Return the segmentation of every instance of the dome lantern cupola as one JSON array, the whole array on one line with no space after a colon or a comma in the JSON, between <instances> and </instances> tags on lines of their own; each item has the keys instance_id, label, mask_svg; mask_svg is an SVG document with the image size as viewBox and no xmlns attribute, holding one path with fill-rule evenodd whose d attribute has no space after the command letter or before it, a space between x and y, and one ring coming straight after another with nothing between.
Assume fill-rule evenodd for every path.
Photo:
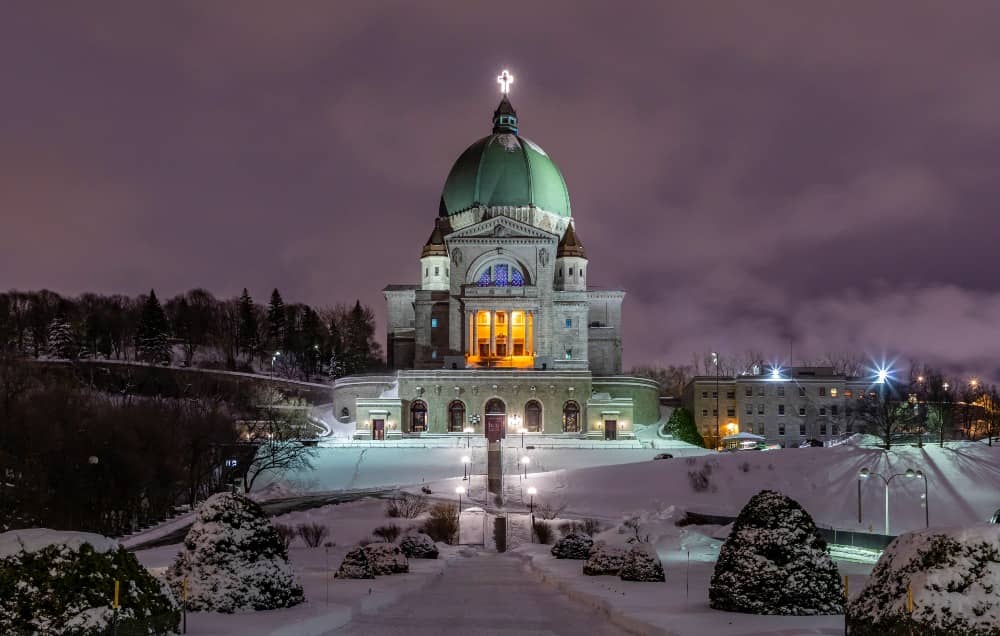
<instances>
[{"instance_id":1,"label":"dome lantern cupola","mask_svg":"<svg viewBox=\"0 0 1000 636\"><path fill-rule=\"evenodd\" d=\"M493 115L493 134L518 134L518 122L517 113L505 93Z\"/></svg>"}]
</instances>

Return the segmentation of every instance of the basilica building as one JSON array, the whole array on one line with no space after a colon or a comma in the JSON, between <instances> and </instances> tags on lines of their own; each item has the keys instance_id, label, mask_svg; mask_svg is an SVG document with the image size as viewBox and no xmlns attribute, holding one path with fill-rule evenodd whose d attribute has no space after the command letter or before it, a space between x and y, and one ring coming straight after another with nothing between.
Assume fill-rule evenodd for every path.
<instances>
[{"instance_id":1,"label":"basilica building","mask_svg":"<svg viewBox=\"0 0 1000 636\"><path fill-rule=\"evenodd\" d=\"M511 434L626 439L634 437L635 425L652 424L659 419L658 387L653 381L621 375L623 291L594 289L586 284L592 267L572 216L568 189L559 168L540 146L519 134L519 118L505 91L493 115L492 133L474 142L459 155L445 181L438 212L419 258L419 284L393 284L383 290L387 305L387 359L392 375L341 377L334 386L334 409L341 421L356 423L355 438L379 440L426 435L475 435L497 440Z\"/></svg>"}]
</instances>

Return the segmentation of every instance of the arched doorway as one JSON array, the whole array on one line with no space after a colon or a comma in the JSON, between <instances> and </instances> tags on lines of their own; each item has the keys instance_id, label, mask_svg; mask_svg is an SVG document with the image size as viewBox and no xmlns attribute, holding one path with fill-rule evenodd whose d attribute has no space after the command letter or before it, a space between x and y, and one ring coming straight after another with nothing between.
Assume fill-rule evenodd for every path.
<instances>
[{"instance_id":1,"label":"arched doorway","mask_svg":"<svg viewBox=\"0 0 1000 636\"><path fill-rule=\"evenodd\" d=\"M427 404L421 400L417 400L412 403L410 411L410 433L423 432L427 430Z\"/></svg>"},{"instance_id":2,"label":"arched doorway","mask_svg":"<svg viewBox=\"0 0 1000 636\"><path fill-rule=\"evenodd\" d=\"M466 415L466 411L464 403L459 400L455 400L450 403L448 411L448 431L460 433L464 430Z\"/></svg>"},{"instance_id":3,"label":"arched doorway","mask_svg":"<svg viewBox=\"0 0 1000 636\"><path fill-rule=\"evenodd\" d=\"M529 432L537 433L542 431L542 405L536 400L531 400L526 403L524 411L525 412L524 419L525 429Z\"/></svg>"},{"instance_id":4,"label":"arched doorway","mask_svg":"<svg viewBox=\"0 0 1000 636\"><path fill-rule=\"evenodd\" d=\"M577 402L571 400L565 403L563 411L563 433L580 433L580 408Z\"/></svg>"},{"instance_id":5,"label":"arched doorway","mask_svg":"<svg viewBox=\"0 0 1000 636\"><path fill-rule=\"evenodd\" d=\"M504 401L498 398L493 398L488 400L485 406L485 425L484 429L487 439L492 442L505 438L506 426L506 407Z\"/></svg>"}]
</instances>

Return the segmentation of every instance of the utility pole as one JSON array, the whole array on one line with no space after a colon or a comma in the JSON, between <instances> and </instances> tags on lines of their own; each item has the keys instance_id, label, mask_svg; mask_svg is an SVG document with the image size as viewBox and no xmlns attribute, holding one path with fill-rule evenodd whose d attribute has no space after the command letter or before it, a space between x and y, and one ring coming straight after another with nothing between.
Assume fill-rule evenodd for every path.
<instances>
[{"instance_id":1,"label":"utility pole","mask_svg":"<svg viewBox=\"0 0 1000 636\"><path fill-rule=\"evenodd\" d=\"M715 394L716 399L715 418L716 427L715 431L716 435L716 448L721 444L721 434L719 418L720 402L719 386L720 380L719 357L717 352L711 352L712 358L715 368L716 373Z\"/></svg>"}]
</instances>

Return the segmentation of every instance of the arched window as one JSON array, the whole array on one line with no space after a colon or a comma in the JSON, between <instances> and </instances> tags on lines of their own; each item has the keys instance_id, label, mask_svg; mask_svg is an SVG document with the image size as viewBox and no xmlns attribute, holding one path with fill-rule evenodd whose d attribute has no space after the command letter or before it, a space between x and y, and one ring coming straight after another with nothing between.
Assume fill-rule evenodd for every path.
<instances>
[{"instance_id":1,"label":"arched window","mask_svg":"<svg viewBox=\"0 0 1000 636\"><path fill-rule=\"evenodd\" d=\"M511 263L496 263L486 267L481 271L476 279L476 283L478 287L523 287L525 284L525 279L522 271Z\"/></svg>"},{"instance_id":2,"label":"arched window","mask_svg":"<svg viewBox=\"0 0 1000 636\"><path fill-rule=\"evenodd\" d=\"M417 400L413 402L410 410L411 412L410 423L410 432L423 432L427 430L427 406L422 400Z\"/></svg>"},{"instance_id":3,"label":"arched window","mask_svg":"<svg viewBox=\"0 0 1000 636\"><path fill-rule=\"evenodd\" d=\"M529 432L541 432L542 428L542 408L540 403L535 400L530 400L525 406L525 417L524 415L525 429Z\"/></svg>"},{"instance_id":4,"label":"arched window","mask_svg":"<svg viewBox=\"0 0 1000 636\"><path fill-rule=\"evenodd\" d=\"M576 401L567 401L564 406L563 413L563 432L580 432L580 408Z\"/></svg>"},{"instance_id":5,"label":"arched window","mask_svg":"<svg viewBox=\"0 0 1000 636\"><path fill-rule=\"evenodd\" d=\"M464 403L459 400L454 400L449 406L449 432L462 432L464 428L466 415L466 411Z\"/></svg>"}]
</instances>

